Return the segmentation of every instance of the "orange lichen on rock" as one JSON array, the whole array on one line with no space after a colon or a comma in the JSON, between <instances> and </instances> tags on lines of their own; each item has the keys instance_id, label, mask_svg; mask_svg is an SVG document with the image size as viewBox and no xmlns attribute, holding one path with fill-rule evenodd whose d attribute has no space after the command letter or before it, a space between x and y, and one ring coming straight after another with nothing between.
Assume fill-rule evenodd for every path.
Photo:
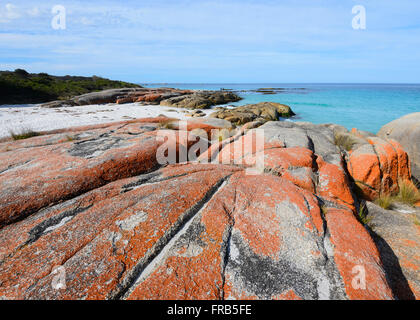
<instances>
[{"instance_id":1,"label":"orange lichen on rock","mask_svg":"<svg viewBox=\"0 0 420 320\"><path fill-rule=\"evenodd\" d=\"M393 299L393 294L386 282L386 276L381 263L379 252L366 229L362 225L358 223L352 211L329 208L326 217L331 237L331 241L334 246L334 259L341 276L344 282L346 292L349 298L353 300L364 300Z\"/></svg>"},{"instance_id":2,"label":"orange lichen on rock","mask_svg":"<svg viewBox=\"0 0 420 320\"><path fill-rule=\"evenodd\" d=\"M367 143L350 152L348 167L349 173L358 185L364 197L369 200L373 200L384 194L390 194L398 192L399 188L399 181L404 180L411 180L410 162L407 154L398 143L392 140L386 141L376 137L371 137L367 139Z\"/></svg>"},{"instance_id":3,"label":"orange lichen on rock","mask_svg":"<svg viewBox=\"0 0 420 320\"><path fill-rule=\"evenodd\" d=\"M289 124L264 124L266 135L261 145L254 129L241 129L223 141L206 141L213 144L198 160L209 159L215 163L181 161L181 151L191 151L198 138L187 131L202 129L207 133L216 128L226 128L224 123L211 120L189 121L186 128L166 126L168 118L154 119L72 129L16 143L12 152L0 152L0 298L11 299L390 299L394 297L387 280L385 268L379 252L367 230L357 221L354 200L340 150L332 143L329 128ZM373 190L381 190L387 186L381 179L381 169L388 167L390 182L406 174L405 168L390 170L397 163L405 163L404 153L395 147L366 145L370 147L350 153L349 171L362 179ZM176 155L177 165L158 162L159 149L165 143ZM362 266L365 271L367 290L359 290L354 284L354 266ZM57 266L64 270L64 288L56 288ZM262 170L250 175L248 169L258 165L259 155L264 155ZM362 171L361 159L371 159L370 170ZM411 257L403 264L415 271ZM221 159L226 160L226 165L216 163ZM379 180L374 174L374 168L379 171ZM381 150L381 158L375 152L376 148ZM173 138L159 139L167 134ZM63 139L71 132L71 139Z\"/></svg>"}]
</instances>

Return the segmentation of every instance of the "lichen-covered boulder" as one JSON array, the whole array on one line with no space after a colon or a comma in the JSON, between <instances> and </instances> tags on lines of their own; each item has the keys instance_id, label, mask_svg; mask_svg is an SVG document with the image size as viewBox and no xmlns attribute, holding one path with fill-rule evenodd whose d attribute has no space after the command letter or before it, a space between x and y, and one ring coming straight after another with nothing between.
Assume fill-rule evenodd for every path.
<instances>
[{"instance_id":1,"label":"lichen-covered boulder","mask_svg":"<svg viewBox=\"0 0 420 320\"><path fill-rule=\"evenodd\" d=\"M164 141L157 139L156 133L159 128L159 124L169 119L159 117L154 124L152 120L148 122L121 123L109 124L105 128L96 128L101 126L84 127L60 134L45 135L30 139L17 142L6 142L0 145L0 149L9 150L0 154L0 218L0 227L22 218L46 206L63 200L68 199L116 180L133 176L156 169L159 165L156 157L157 151ZM186 142L186 148L194 143L194 138ZM173 149L179 150L179 146L174 144Z\"/></svg>"},{"instance_id":2,"label":"lichen-covered boulder","mask_svg":"<svg viewBox=\"0 0 420 320\"><path fill-rule=\"evenodd\" d=\"M399 142L404 149L408 154L410 158L411 162L412 173L420 182L420 112L416 112L418 113L413 113L391 122L382 127L378 133L378 136L384 139L392 139Z\"/></svg>"},{"instance_id":3,"label":"lichen-covered boulder","mask_svg":"<svg viewBox=\"0 0 420 320\"><path fill-rule=\"evenodd\" d=\"M160 105L171 107L183 108L190 109L206 109L210 107L215 105L226 104L231 102L235 102L241 100L239 96L234 93L226 91L199 91L192 94L183 95L160 101Z\"/></svg>"},{"instance_id":4,"label":"lichen-covered boulder","mask_svg":"<svg viewBox=\"0 0 420 320\"><path fill-rule=\"evenodd\" d=\"M407 154L399 143L393 140L385 140L375 137L366 138L366 143L349 152L348 163L348 171L356 183L359 189L366 199L373 200L384 194L391 194L399 191L399 181L410 181L411 177L410 162Z\"/></svg>"},{"instance_id":5,"label":"lichen-covered boulder","mask_svg":"<svg viewBox=\"0 0 420 320\"><path fill-rule=\"evenodd\" d=\"M227 159L228 163L189 162L163 166L156 161L156 150L162 143L156 136L166 122L164 118L73 129L17 142L0 143L1 224L0 229L0 299L393 299L395 295L388 283L386 270L379 251L366 228L358 221L353 197L341 154L329 127L300 123L268 123L261 127L265 134L262 145L247 141L257 130L244 127L227 140L213 143L218 146L199 160ZM171 145L175 150L194 148L177 138L189 132L179 128L173 132L177 137ZM263 172L248 172L256 156L264 151L265 157ZM230 150L236 146L249 151L240 155ZM14 145L13 150L5 149L6 145Z\"/></svg>"},{"instance_id":6,"label":"lichen-covered boulder","mask_svg":"<svg viewBox=\"0 0 420 320\"><path fill-rule=\"evenodd\" d=\"M248 105L234 108L227 108L221 109L211 114L210 117L224 119L233 123L237 125L241 125L245 124L249 122L257 121L261 121L265 122L270 121L277 121L281 117L288 118L295 115L289 106L278 103L270 102L264 102L256 104Z\"/></svg>"},{"instance_id":7,"label":"lichen-covered boulder","mask_svg":"<svg viewBox=\"0 0 420 320\"><path fill-rule=\"evenodd\" d=\"M317 198L310 192L300 188L285 179L271 175L248 176L239 168L220 165L192 165L168 167L142 176L119 180L59 204L42 209L23 220L3 227L0 231L0 296L9 299L242 299L283 299L291 295L304 299L391 299L393 295L387 284L378 253L368 233L358 222L350 209L331 208L323 215ZM360 265L366 268L367 290L355 290L352 285L352 268ZM58 266L65 275L65 288L54 287Z\"/></svg>"},{"instance_id":8,"label":"lichen-covered boulder","mask_svg":"<svg viewBox=\"0 0 420 320\"><path fill-rule=\"evenodd\" d=\"M215 105L224 104L241 100L239 96L234 93L225 91L203 91L183 90L171 88L124 88L120 89L112 89L99 92L94 92L74 97L70 99L49 102L41 105L42 107L51 108L56 108L72 106L79 106L95 104L102 104L113 103L122 104L138 102L144 104L158 105L159 104L166 106L177 107L191 109L205 109Z\"/></svg>"}]
</instances>

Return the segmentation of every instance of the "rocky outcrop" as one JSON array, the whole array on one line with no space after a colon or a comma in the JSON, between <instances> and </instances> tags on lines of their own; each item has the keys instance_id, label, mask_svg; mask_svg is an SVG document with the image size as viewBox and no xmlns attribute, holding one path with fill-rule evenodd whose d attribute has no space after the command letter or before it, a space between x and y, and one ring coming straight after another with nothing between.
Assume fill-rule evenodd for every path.
<instances>
[{"instance_id":1,"label":"rocky outcrop","mask_svg":"<svg viewBox=\"0 0 420 320\"><path fill-rule=\"evenodd\" d=\"M262 145L248 140L257 133L258 123L249 124L224 141L215 141L208 151L201 154L198 162L163 165L157 161L157 149L165 143L178 153L182 150L193 150L197 135L187 140L181 139L188 131L221 127L222 123L191 123L185 130L181 126L165 129L169 119L159 118L73 129L17 142L0 143L0 190L0 298L8 299L394 299L394 294L387 280L386 266L370 234L356 218L356 205L340 150L334 143L334 134L330 127L303 123L269 122L262 126L264 137ZM262 172L249 171L263 150L265 159ZM172 142L158 139L160 130L172 131L176 137ZM357 279L361 269L365 272L366 288L361 287ZM238 145L244 152L233 152Z\"/></svg>"},{"instance_id":2,"label":"rocky outcrop","mask_svg":"<svg viewBox=\"0 0 420 320\"><path fill-rule=\"evenodd\" d=\"M248 105L229 109L227 108L219 108L219 110L209 116L215 118L224 119L233 123L237 125L241 125L245 124L249 122L258 121L264 122L271 121L277 121L280 117L287 118L295 115L289 106L284 105L279 103L269 102L264 102L256 104Z\"/></svg>"},{"instance_id":3,"label":"rocky outcrop","mask_svg":"<svg viewBox=\"0 0 420 320\"><path fill-rule=\"evenodd\" d=\"M161 101L160 105L172 107L191 109L206 109L212 107L210 106L225 104L242 100L239 96L234 93L227 91L198 91L191 94L182 95L168 98Z\"/></svg>"},{"instance_id":4,"label":"rocky outcrop","mask_svg":"<svg viewBox=\"0 0 420 320\"><path fill-rule=\"evenodd\" d=\"M120 89L114 89L106 90L99 92L95 92L77 96L69 100L62 100L54 101L40 105L43 107L50 108L55 108L69 106L87 105L94 104L99 104L112 103L116 102L119 98L124 97L139 92L147 92L147 89L141 88L124 88Z\"/></svg>"},{"instance_id":5,"label":"rocky outcrop","mask_svg":"<svg viewBox=\"0 0 420 320\"><path fill-rule=\"evenodd\" d=\"M410 114L391 122L382 127L378 134L378 136L384 139L392 139L398 141L404 149L408 154L410 158L411 162L412 173L415 178L420 181L420 112L416 113Z\"/></svg>"},{"instance_id":6,"label":"rocky outcrop","mask_svg":"<svg viewBox=\"0 0 420 320\"><path fill-rule=\"evenodd\" d=\"M183 90L168 88L125 88L121 89L114 89L90 93L75 97L69 100L61 101L53 101L40 106L50 108L56 108L70 106L78 106L96 104L116 103L121 104L138 102L155 105L161 104L167 106L177 107L191 109L204 109L215 105L238 101L242 98L232 92L216 91L201 91Z\"/></svg>"},{"instance_id":7,"label":"rocky outcrop","mask_svg":"<svg viewBox=\"0 0 420 320\"><path fill-rule=\"evenodd\" d=\"M347 154L347 167L350 175L354 180L360 192L366 200L375 200L381 195L393 194L399 192L399 182L411 181L411 174L409 157L401 145L397 142L393 140L385 140L353 129L353 132L347 134L352 142L351 147Z\"/></svg>"}]
</instances>

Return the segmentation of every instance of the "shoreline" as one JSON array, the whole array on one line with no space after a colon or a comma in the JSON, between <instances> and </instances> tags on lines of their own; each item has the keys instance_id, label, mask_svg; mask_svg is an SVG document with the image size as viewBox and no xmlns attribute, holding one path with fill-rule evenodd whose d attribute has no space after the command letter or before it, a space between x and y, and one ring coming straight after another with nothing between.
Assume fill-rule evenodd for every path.
<instances>
[{"instance_id":1,"label":"shoreline","mask_svg":"<svg viewBox=\"0 0 420 320\"><path fill-rule=\"evenodd\" d=\"M195 110L155 105L146 105L139 103L117 104L113 104L90 105L55 108L44 108L38 105L23 107L10 107L0 108L0 139L11 137L11 132L17 133L24 130L41 131L48 131L69 128L69 127L99 124L154 117L161 115L171 118L177 118L181 120L194 119L187 114ZM212 109L201 109L207 116L215 111Z\"/></svg>"}]
</instances>

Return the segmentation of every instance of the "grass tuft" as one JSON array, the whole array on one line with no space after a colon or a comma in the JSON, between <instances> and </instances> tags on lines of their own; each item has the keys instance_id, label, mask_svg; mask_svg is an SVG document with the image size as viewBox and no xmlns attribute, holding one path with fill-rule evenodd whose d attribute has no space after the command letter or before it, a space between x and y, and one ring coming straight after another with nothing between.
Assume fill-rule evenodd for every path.
<instances>
[{"instance_id":1,"label":"grass tuft","mask_svg":"<svg viewBox=\"0 0 420 320\"><path fill-rule=\"evenodd\" d=\"M367 209L365 205L363 204L361 204L358 211L358 219L362 224L371 228L372 230L374 226L371 223L372 218L367 216Z\"/></svg>"},{"instance_id":2,"label":"grass tuft","mask_svg":"<svg viewBox=\"0 0 420 320\"><path fill-rule=\"evenodd\" d=\"M391 195L387 194L382 194L373 202L377 205L381 207L386 210L390 209L395 200Z\"/></svg>"},{"instance_id":3,"label":"grass tuft","mask_svg":"<svg viewBox=\"0 0 420 320\"><path fill-rule=\"evenodd\" d=\"M350 135L346 134L335 134L334 137L334 143L342 149L346 150L347 151L351 151L356 143L357 143Z\"/></svg>"},{"instance_id":4,"label":"grass tuft","mask_svg":"<svg viewBox=\"0 0 420 320\"><path fill-rule=\"evenodd\" d=\"M327 216L328 210L326 206L322 205L320 208L321 213L322 217L326 218L325 217Z\"/></svg>"},{"instance_id":5,"label":"grass tuft","mask_svg":"<svg viewBox=\"0 0 420 320\"><path fill-rule=\"evenodd\" d=\"M403 203L413 206L415 204L420 201L420 192L417 188L411 181L407 180L399 180L399 191L397 195L396 196L396 200Z\"/></svg>"},{"instance_id":6,"label":"grass tuft","mask_svg":"<svg viewBox=\"0 0 420 320\"><path fill-rule=\"evenodd\" d=\"M42 135L41 134L30 129L24 129L19 132L10 131L10 134L13 140L22 140L38 136Z\"/></svg>"},{"instance_id":7,"label":"grass tuft","mask_svg":"<svg viewBox=\"0 0 420 320\"><path fill-rule=\"evenodd\" d=\"M166 121L160 122L158 126L161 129L177 130L178 128L177 123L176 125L175 120L171 119L169 119Z\"/></svg>"}]
</instances>

